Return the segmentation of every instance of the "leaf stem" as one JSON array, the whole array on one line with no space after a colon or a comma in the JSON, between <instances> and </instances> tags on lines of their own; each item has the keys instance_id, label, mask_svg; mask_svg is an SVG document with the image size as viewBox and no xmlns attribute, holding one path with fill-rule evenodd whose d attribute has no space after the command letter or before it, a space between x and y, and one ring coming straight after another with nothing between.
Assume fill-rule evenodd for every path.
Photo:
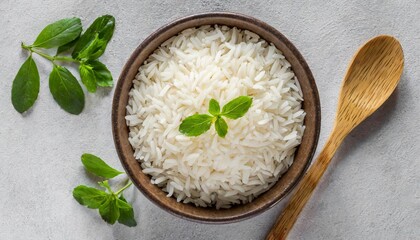
<instances>
[{"instance_id":1,"label":"leaf stem","mask_svg":"<svg viewBox=\"0 0 420 240\"><path fill-rule=\"evenodd\" d=\"M54 60L60 61L64 61L71 62L79 63L79 61L74 59L70 57L60 56L54 56L54 58L53 56Z\"/></svg>"},{"instance_id":2,"label":"leaf stem","mask_svg":"<svg viewBox=\"0 0 420 240\"><path fill-rule=\"evenodd\" d=\"M103 185L109 192L109 193L113 194L114 193L110 187L108 183L108 180L106 180L101 183L103 183L102 187Z\"/></svg>"},{"instance_id":3,"label":"leaf stem","mask_svg":"<svg viewBox=\"0 0 420 240\"><path fill-rule=\"evenodd\" d=\"M74 59L70 57L60 56L52 56L44 53L31 46L28 46L22 43L21 46L22 48L27 50L31 52L31 53L35 53L54 63L54 61L59 61L72 62L79 63L79 61Z\"/></svg>"},{"instance_id":4,"label":"leaf stem","mask_svg":"<svg viewBox=\"0 0 420 240\"><path fill-rule=\"evenodd\" d=\"M130 180L127 184L116 192L115 193L116 197L117 196L126 189L132 185L132 183Z\"/></svg>"}]
</instances>

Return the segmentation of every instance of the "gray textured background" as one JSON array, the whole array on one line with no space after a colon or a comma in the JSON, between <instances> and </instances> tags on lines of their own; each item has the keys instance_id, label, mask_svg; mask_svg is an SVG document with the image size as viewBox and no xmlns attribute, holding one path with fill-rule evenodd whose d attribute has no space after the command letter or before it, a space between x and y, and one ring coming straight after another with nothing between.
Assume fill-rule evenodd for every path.
<instances>
[{"instance_id":1,"label":"gray textured background","mask_svg":"<svg viewBox=\"0 0 420 240\"><path fill-rule=\"evenodd\" d=\"M116 80L123 65L135 47L153 31L165 23L185 15L213 10L245 13L265 21L286 35L302 53L312 70L318 85L322 106L322 127L319 150L323 145L332 126L340 84L349 60L359 46L368 39L378 34L393 34L401 41L405 54L405 70L398 89L384 106L350 135L336 155L322 181L294 227L289 239L420 239L420 105L419 101L420 85L420 1L413 1L332 1L323 5L314 0L304 4L297 1L180 1L120 1L46 0L22 1L0 0L0 150L1 156L0 177L0 239L219 239L223 240L262 239L281 211L284 202L256 217L239 223L224 225L205 225L182 220L163 211L146 199L134 187L129 190L128 199L133 203L138 226L134 228L106 225L96 212L81 207L71 196L72 188L79 184L95 184L81 168L80 155L85 152L97 154L121 169L113 144L110 122L112 91L101 90L96 94L87 94L85 111L79 116L69 115L60 109L49 93L47 77L51 69L49 61L36 57L41 77L40 95L33 109L23 116L14 110L10 100L12 80L27 54L20 49L20 40L30 44L45 25L61 18L79 16L86 27L100 14L113 14L117 21L116 31L106 53L101 59L109 68Z\"/></svg>"}]
</instances>

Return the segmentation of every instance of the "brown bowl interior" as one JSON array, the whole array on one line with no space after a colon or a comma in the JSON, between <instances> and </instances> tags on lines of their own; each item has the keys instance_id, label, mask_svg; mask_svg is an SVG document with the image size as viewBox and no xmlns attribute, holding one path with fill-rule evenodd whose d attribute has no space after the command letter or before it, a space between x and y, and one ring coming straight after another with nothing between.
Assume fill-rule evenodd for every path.
<instances>
[{"instance_id":1,"label":"brown bowl interior","mask_svg":"<svg viewBox=\"0 0 420 240\"><path fill-rule=\"evenodd\" d=\"M257 214L271 207L285 196L295 186L302 176L309 164L315 151L319 135L320 125L320 104L316 85L310 70L300 53L281 33L265 23L247 16L231 13L205 13L180 19L161 28L148 37L133 53L124 67L116 86L112 108L112 123L115 145L122 164L135 185L146 197L159 206L173 214L188 219L202 222L221 223L239 221ZM213 208L203 208L188 204L179 203L173 198L168 198L160 188L150 183L150 178L142 172L139 164L133 156L133 150L128 141L128 128L125 121L126 107L128 100L128 93L132 86L132 81L143 62L161 43L185 29L205 25L214 25L212 24L225 25L249 30L256 33L268 42L272 42L285 55L286 59L290 62L302 88L304 99L303 107L307 114L305 120L306 129L301 144L298 148L295 157L294 162L288 170L270 190L262 194L251 203L235 206L229 209L217 210Z\"/></svg>"}]
</instances>

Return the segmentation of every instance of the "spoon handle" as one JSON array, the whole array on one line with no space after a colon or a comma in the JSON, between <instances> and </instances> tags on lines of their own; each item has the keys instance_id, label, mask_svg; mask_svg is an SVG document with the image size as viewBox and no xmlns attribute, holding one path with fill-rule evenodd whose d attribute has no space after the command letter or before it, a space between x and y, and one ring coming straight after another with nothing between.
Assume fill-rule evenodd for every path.
<instances>
[{"instance_id":1,"label":"spoon handle","mask_svg":"<svg viewBox=\"0 0 420 240\"><path fill-rule=\"evenodd\" d=\"M309 199L328 166L333 156L344 138L345 134L343 132L333 131L323 149L316 160L312 165L300 182L295 192L291 198L288 204L266 237L266 240L281 240L285 239L292 228L302 210Z\"/></svg>"}]
</instances>

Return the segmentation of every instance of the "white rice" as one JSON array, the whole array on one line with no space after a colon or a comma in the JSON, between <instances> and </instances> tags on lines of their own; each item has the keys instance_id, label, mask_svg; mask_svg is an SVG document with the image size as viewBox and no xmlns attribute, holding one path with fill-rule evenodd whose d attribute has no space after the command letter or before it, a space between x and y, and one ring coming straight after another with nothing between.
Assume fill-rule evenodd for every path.
<instances>
[{"instance_id":1,"label":"white rice","mask_svg":"<svg viewBox=\"0 0 420 240\"><path fill-rule=\"evenodd\" d=\"M271 187L293 162L295 148L300 144L304 128L303 124L305 113L301 106L303 99L299 84L288 62L282 54L273 44L269 44L254 33L224 26L203 26L201 27L188 29L164 42L144 63L133 81L134 85L129 94L126 120L130 129L129 140L134 150L134 156L141 164L143 172L151 176L151 182L157 185L179 202L190 203L204 207L228 208L234 204L248 203ZM213 98L219 101L221 106L241 95L252 96L253 104L245 116L236 120L227 119L229 129L225 138L219 137L213 127L207 132L197 137L186 137L179 132L179 125L183 119L195 113L207 113L209 100Z\"/></svg>"}]
</instances>

